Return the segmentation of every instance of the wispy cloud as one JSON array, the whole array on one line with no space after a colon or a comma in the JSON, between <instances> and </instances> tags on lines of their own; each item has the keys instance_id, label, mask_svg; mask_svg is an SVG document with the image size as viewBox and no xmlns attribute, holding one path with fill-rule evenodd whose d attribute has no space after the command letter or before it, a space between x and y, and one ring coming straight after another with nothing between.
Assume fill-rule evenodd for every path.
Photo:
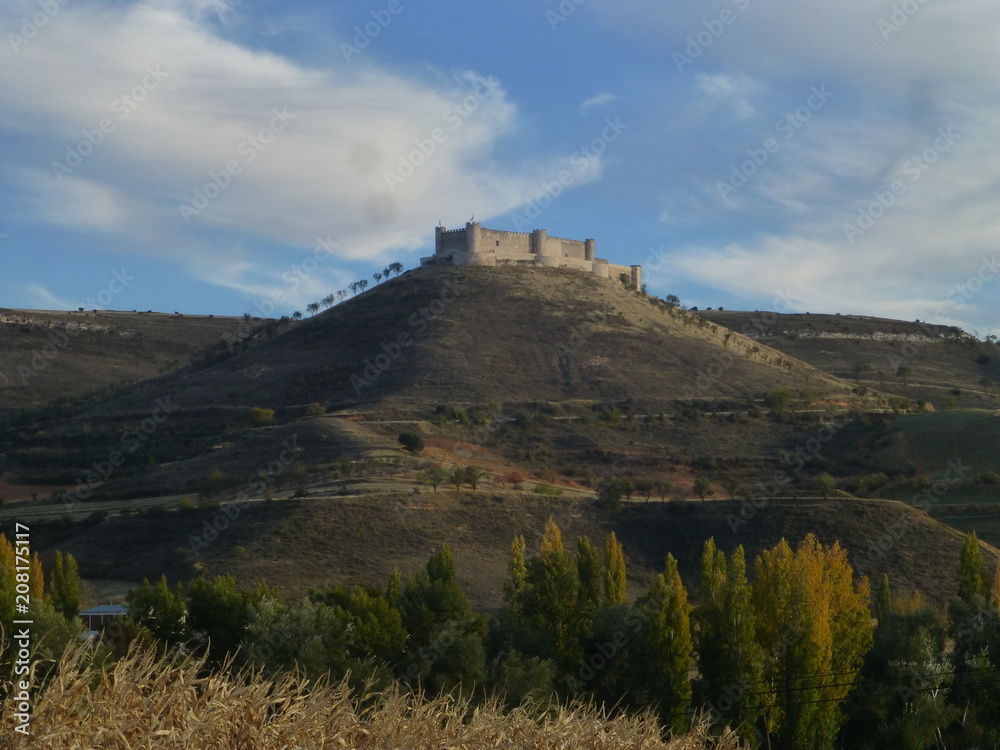
<instances>
[{"instance_id":1,"label":"wispy cloud","mask_svg":"<svg viewBox=\"0 0 1000 750\"><path fill-rule=\"evenodd\" d=\"M612 102L617 100L617 96L608 92L603 92L587 99L581 103L579 110L581 115L586 115L592 112L603 108Z\"/></svg>"}]
</instances>

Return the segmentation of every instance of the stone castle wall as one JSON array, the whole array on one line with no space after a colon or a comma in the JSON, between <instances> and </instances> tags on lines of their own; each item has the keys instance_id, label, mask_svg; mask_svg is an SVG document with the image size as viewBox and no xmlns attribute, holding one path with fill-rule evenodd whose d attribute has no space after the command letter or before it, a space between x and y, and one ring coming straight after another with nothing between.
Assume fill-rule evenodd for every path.
<instances>
[{"instance_id":1,"label":"stone castle wall","mask_svg":"<svg viewBox=\"0 0 1000 750\"><path fill-rule=\"evenodd\" d=\"M436 228L435 255L421 260L421 264L436 263L448 263L459 266L466 265L494 266L501 265L535 265L570 268L594 274L602 278L617 279L624 272L638 289L642 286L641 265L626 266L613 264L596 257L596 243L592 238L582 241L548 236L546 230L535 230L530 233L512 232L482 228L478 222L469 222L464 229L448 230L440 226Z\"/></svg>"}]
</instances>

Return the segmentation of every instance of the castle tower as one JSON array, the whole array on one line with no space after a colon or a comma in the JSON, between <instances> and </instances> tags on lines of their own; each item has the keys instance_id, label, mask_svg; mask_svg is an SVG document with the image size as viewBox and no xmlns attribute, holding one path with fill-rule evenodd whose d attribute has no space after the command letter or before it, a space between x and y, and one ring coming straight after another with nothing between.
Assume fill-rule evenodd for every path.
<instances>
[{"instance_id":1,"label":"castle tower","mask_svg":"<svg viewBox=\"0 0 1000 750\"><path fill-rule=\"evenodd\" d=\"M594 239L585 239L585 260L592 262L595 260L596 254L595 250L596 246L596 243Z\"/></svg>"},{"instance_id":2,"label":"castle tower","mask_svg":"<svg viewBox=\"0 0 1000 750\"><path fill-rule=\"evenodd\" d=\"M530 252L540 258L545 252L545 248L547 237L547 230L541 229L534 229L530 236Z\"/></svg>"},{"instance_id":3,"label":"castle tower","mask_svg":"<svg viewBox=\"0 0 1000 750\"><path fill-rule=\"evenodd\" d=\"M642 286L642 265L631 265L631 280L636 290L641 290Z\"/></svg>"},{"instance_id":4,"label":"castle tower","mask_svg":"<svg viewBox=\"0 0 1000 750\"><path fill-rule=\"evenodd\" d=\"M445 228L439 225L435 227L435 255L440 255L443 251L443 235Z\"/></svg>"},{"instance_id":5,"label":"castle tower","mask_svg":"<svg viewBox=\"0 0 1000 750\"><path fill-rule=\"evenodd\" d=\"M476 254L480 252L481 245L480 222L467 222L465 238L466 240L466 251L470 254Z\"/></svg>"}]
</instances>

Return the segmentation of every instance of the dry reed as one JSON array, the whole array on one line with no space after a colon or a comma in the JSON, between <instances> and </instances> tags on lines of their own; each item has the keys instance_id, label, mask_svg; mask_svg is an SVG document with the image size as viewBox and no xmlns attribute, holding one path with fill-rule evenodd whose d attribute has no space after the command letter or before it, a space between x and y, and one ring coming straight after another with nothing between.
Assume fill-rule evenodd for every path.
<instances>
[{"instance_id":1,"label":"dry reed","mask_svg":"<svg viewBox=\"0 0 1000 750\"><path fill-rule=\"evenodd\" d=\"M716 738L700 723L688 735L665 741L653 716L609 717L594 708L582 706L554 708L543 717L526 708L505 710L495 702L475 707L452 697L425 699L396 691L353 699L346 683L327 685L290 674L271 680L258 673L206 673L199 659L157 657L153 651L136 648L102 673L87 666L91 646L84 644L68 649L48 686L37 699L30 738L14 733L11 703L5 700L0 713L4 728L0 748L44 748L48 750L174 750L275 750L296 748L419 749L543 748L547 750L705 750L740 750L735 737Z\"/></svg>"}]
</instances>

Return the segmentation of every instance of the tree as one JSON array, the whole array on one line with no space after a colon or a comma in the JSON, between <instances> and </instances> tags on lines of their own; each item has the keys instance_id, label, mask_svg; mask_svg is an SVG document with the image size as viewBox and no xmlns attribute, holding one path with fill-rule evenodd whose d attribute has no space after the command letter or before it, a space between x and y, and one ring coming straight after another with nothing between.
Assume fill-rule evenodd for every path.
<instances>
[{"instance_id":1,"label":"tree","mask_svg":"<svg viewBox=\"0 0 1000 750\"><path fill-rule=\"evenodd\" d=\"M680 307L681 301L677 295L673 294L669 294L663 299L667 304L673 307Z\"/></svg>"},{"instance_id":2,"label":"tree","mask_svg":"<svg viewBox=\"0 0 1000 750\"><path fill-rule=\"evenodd\" d=\"M292 313L292 318L296 320L301 320L302 316L304 315L300 311L296 311Z\"/></svg>"},{"instance_id":3,"label":"tree","mask_svg":"<svg viewBox=\"0 0 1000 750\"><path fill-rule=\"evenodd\" d=\"M418 481L427 484L431 484L434 492L436 492L437 486L448 479L448 474L445 469L438 465L434 465L422 470L418 475Z\"/></svg>"},{"instance_id":4,"label":"tree","mask_svg":"<svg viewBox=\"0 0 1000 750\"><path fill-rule=\"evenodd\" d=\"M627 498L631 493L633 489L633 483L627 476L613 475L609 474L602 478L598 486L598 499L605 502L618 502L623 496Z\"/></svg>"},{"instance_id":5,"label":"tree","mask_svg":"<svg viewBox=\"0 0 1000 750\"><path fill-rule=\"evenodd\" d=\"M360 282L356 281L352 282L348 285L353 294L356 296L360 288L362 288Z\"/></svg>"},{"instance_id":6,"label":"tree","mask_svg":"<svg viewBox=\"0 0 1000 750\"><path fill-rule=\"evenodd\" d=\"M366 288L368 284L368 282L366 279L362 279L357 282L358 284L358 288L363 292Z\"/></svg>"},{"instance_id":7,"label":"tree","mask_svg":"<svg viewBox=\"0 0 1000 750\"><path fill-rule=\"evenodd\" d=\"M749 739L760 714L758 697L749 694L758 691L763 673L763 652L756 640L756 614L753 608L751 588L746 577L745 555L742 546L736 547L728 564L724 553L716 548L714 540L710 538L703 549L699 603L694 613L694 619L698 626L698 661L702 682L703 702L713 707L713 719L743 728L744 736Z\"/></svg>"},{"instance_id":8,"label":"tree","mask_svg":"<svg viewBox=\"0 0 1000 750\"><path fill-rule=\"evenodd\" d=\"M475 492L479 481L488 476L488 472L485 471L476 466L470 465L463 470L463 481L470 485L471 489Z\"/></svg>"},{"instance_id":9,"label":"tree","mask_svg":"<svg viewBox=\"0 0 1000 750\"><path fill-rule=\"evenodd\" d=\"M382 272L376 272L373 274L373 278L376 282L376 285L380 283L383 277L383 276Z\"/></svg>"},{"instance_id":10,"label":"tree","mask_svg":"<svg viewBox=\"0 0 1000 750\"><path fill-rule=\"evenodd\" d=\"M174 589L170 589L165 574L157 583L155 587L151 587L147 579L143 579L141 584L129 594L129 615L137 623L147 629L153 636L167 645L172 646L183 641L185 634L185 620L186 616L182 584L178 583Z\"/></svg>"},{"instance_id":11,"label":"tree","mask_svg":"<svg viewBox=\"0 0 1000 750\"><path fill-rule=\"evenodd\" d=\"M634 483L634 490L641 494L647 504L656 486L655 482L650 479L637 479Z\"/></svg>"},{"instance_id":12,"label":"tree","mask_svg":"<svg viewBox=\"0 0 1000 750\"><path fill-rule=\"evenodd\" d=\"M77 563L73 555L68 553L64 554L57 549L55 556L50 587L50 594L53 605L58 612L68 619L77 617L80 606L80 580Z\"/></svg>"},{"instance_id":13,"label":"tree","mask_svg":"<svg viewBox=\"0 0 1000 750\"><path fill-rule=\"evenodd\" d=\"M768 393L764 400L764 404L770 409L777 414L784 414L793 401L793 394L788 388L780 388Z\"/></svg>"},{"instance_id":14,"label":"tree","mask_svg":"<svg viewBox=\"0 0 1000 750\"><path fill-rule=\"evenodd\" d=\"M989 590L989 578L985 566L979 541L976 532L974 531L964 538L960 555L958 597L967 604L974 604L985 603Z\"/></svg>"},{"instance_id":15,"label":"tree","mask_svg":"<svg viewBox=\"0 0 1000 750\"><path fill-rule=\"evenodd\" d=\"M835 478L827 472L823 472L817 479L817 485L823 499L828 499L831 494L836 490L837 483Z\"/></svg>"},{"instance_id":16,"label":"tree","mask_svg":"<svg viewBox=\"0 0 1000 750\"><path fill-rule=\"evenodd\" d=\"M578 539L577 550L577 570L580 583L578 591L577 607L581 616L591 620L601 603L602 571L602 565L600 553L593 546L588 537L582 537Z\"/></svg>"},{"instance_id":17,"label":"tree","mask_svg":"<svg viewBox=\"0 0 1000 750\"><path fill-rule=\"evenodd\" d=\"M764 653L764 677L773 692L759 697L765 708L765 726L769 733L778 731L781 746L797 749L832 748L843 719L841 705L858 677L865 655L872 645L872 620L869 608L870 586L864 576L856 582L845 551L836 543L826 549L811 533L805 537L793 553L785 540L756 558L753 600L757 616L757 637Z\"/></svg>"},{"instance_id":18,"label":"tree","mask_svg":"<svg viewBox=\"0 0 1000 750\"><path fill-rule=\"evenodd\" d=\"M327 309L333 305L335 298L334 294L331 293L324 297L322 300L323 307Z\"/></svg>"},{"instance_id":19,"label":"tree","mask_svg":"<svg viewBox=\"0 0 1000 750\"><path fill-rule=\"evenodd\" d=\"M222 662L227 654L234 653L241 645L250 621L250 604L263 598L267 589L259 589L256 595L246 596L237 590L235 580L228 574L208 580L202 576L188 583L185 592L187 611L186 625L210 650L215 662Z\"/></svg>"},{"instance_id":20,"label":"tree","mask_svg":"<svg viewBox=\"0 0 1000 750\"><path fill-rule=\"evenodd\" d=\"M317 302L311 302L306 306L307 310L311 315L315 315L318 311L321 305Z\"/></svg>"},{"instance_id":21,"label":"tree","mask_svg":"<svg viewBox=\"0 0 1000 750\"><path fill-rule=\"evenodd\" d=\"M737 495L742 491L742 482L738 479L734 477L729 477L723 482L723 487L730 496L731 500L735 500Z\"/></svg>"},{"instance_id":22,"label":"tree","mask_svg":"<svg viewBox=\"0 0 1000 750\"><path fill-rule=\"evenodd\" d=\"M706 497L714 494L710 480L704 477L697 477L693 484L693 491L699 496L702 501L705 501Z\"/></svg>"},{"instance_id":23,"label":"tree","mask_svg":"<svg viewBox=\"0 0 1000 750\"><path fill-rule=\"evenodd\" d=\"M525 555L526 547L523 535L517 535L512 542L508 568L509 579L504 588L504 599L516 621L520 622L522 618L522 598L527 579L527 571Z\"/></svg>"},{"instance_id":24,"label":"tree","mask_svg":"<svg viewBox=\"0 0 1000 750\"><path fill-rule=\"evenodd\" d=\"M665 501L667 494L671 491L672 487L671 483L667 479L656 479L654 486L655 490L661 501Z\"/></svg>"},{"instance_id":25,"label":"tree","mask_svg":"<svg viewBox=\"0 0 1000 750\"><path fill-rule=\"evenodd\" d=\"M604 551L604 592L603 605L612 606L626 603L626 570L622 546L618 541L613 530L606 539Z\"/></svg>"},{"instance_id":26,"label":"tree","mask_svg":"<svg viewBox=\"0 0 1000 750\"><path fill-rule=\"evenodd\" d=\"M392 269L392 265L389 265L384 268L382 273L385 280L389 279L390 272L394 269Z\"/></svg>"},{"instance_id":27,"label":"tree","mask_svg":"<svg viewBox=\"0 0 1000 750\"><path fill-rule=\"evenodd\" d=\"M911 372L911 368L906 365L899 365L897 369L895 374L903 381L904 385L908 385L908 379Z\"/></svg>"},{"instance_id":28,"label":"tree","mask_svg":"<svg viewBox=\"0 0 1000 750\"><path fill-rule=\"evenodd\" d=\"M576 566L564 549L560 529L550 515L546 523L538 555L527 562L525 580L520 599L523 622L539 635L544 645L540 647L546 655L554 655L566 671L572 669L580 655L579 621L577 608L579 580Z\"/></svg>"},{"instance_id":29,"label":"tree","mask_svg":"<svg viewBox=\"0 0 1000 750\"><path fill-rule=\"evenodd\" d=\"M664 724L676 730L684 728L690 720L685 714L691 702L692 690L689 674L693 664L693 650L690 625L690 607L686 591L681 580L676 560L672 555L668 555L664 572L658 575L649 592L637 605L643 623L644 635L639 644L634 666L638 674L636 683L645 686L650 698L658 699Z\"/></svg>"},{"instance_id":30,"label":"tree","mask_svg":"<svg viewBox=\"0 0 1000 750\"><path fill-rule=\"evenodd\" d=\"M461 485L466 482L465 468L456 466L452 471L449 477L450 483L454 484L457 492L461 490Z\"/></svg>"},{"instance_id":31,"label":"tree","mask_svg":"<svg viewBox=\"0 0 1000 750\"><path fill-rule=\"evenodd\" d=\"M396 261L391 263L389 267L392 272L397 276L403 271L403 263Z\"/></svg>"},{"instance_id":32,"label":"tree","mask_svg":"<svg viewBox=\"0 0 1000 750\"><path fill-rule=\"evenodd\" d=\"M399 443L409 452L419 456L424 447L424 442L422 437L419 433L413 432L404 432L399 434L398 439Z\"/></svg>"}]
</instances>

